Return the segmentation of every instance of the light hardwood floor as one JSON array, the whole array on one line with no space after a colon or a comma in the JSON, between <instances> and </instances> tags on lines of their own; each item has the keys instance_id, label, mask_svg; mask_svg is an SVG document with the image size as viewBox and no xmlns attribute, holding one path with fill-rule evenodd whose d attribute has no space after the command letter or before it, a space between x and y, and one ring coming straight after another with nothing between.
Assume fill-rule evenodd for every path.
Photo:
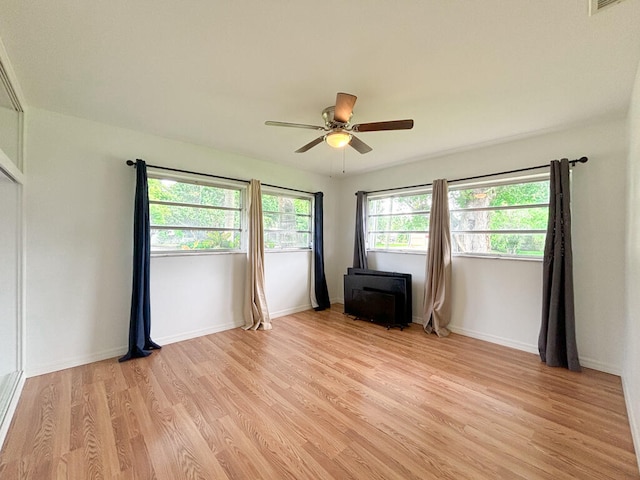
<instances>
[{"instance_id":1,"label":"light hardwood floor","mask_svg":"<svg viewBox=\"0 0 640 480\"><path fill-rule=\"evenodd\" d=\"M114 359L28 379L0 457L0 479L8 479L242 479L499 479L606 479L639 478L619 377L587 369L579 374L542 365L537 356L453 334L444 340L424 333L418 324L402 331L346 318L339 304L327 312L305 312L273 320L273 331L247 332L237 329L165 346L147 358L120 364Z\"/></svg>"}]
</instances>

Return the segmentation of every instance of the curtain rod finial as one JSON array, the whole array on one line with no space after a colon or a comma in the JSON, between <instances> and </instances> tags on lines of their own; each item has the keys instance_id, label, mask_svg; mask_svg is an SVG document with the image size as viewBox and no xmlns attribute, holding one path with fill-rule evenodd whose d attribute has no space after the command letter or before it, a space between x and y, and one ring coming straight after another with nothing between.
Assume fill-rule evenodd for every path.
<instances>
[{"instance_id":1,"label":"curtain rod finial","mask_svg":"<svg viewBox=\"0 0 640 480\"><path fill-rule=\"evenodd\" d=\"M136 163L131 160L127 160L126 163L126 165L131 166L136 165L134 164Z\"/></svg>"},{"instance_id":2,"label":"curtain rod finial","mask_svg":"<svg viewBox=\"0 0 640 480\"><path fill-rule=\"evenodd\" d=\"M580 158L577 161L581 163L587 163L588 161L588 157L584 156Z\"/></svg>"}]
</instances>

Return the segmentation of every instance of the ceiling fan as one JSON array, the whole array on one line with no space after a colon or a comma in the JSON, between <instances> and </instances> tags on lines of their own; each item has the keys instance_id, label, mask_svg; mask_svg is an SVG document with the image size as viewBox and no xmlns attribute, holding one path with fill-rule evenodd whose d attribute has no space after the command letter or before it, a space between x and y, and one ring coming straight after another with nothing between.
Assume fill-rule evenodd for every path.
<instances>
[{"instance_id":1,"label":"ceiling fan","mask_svg":"<svg viewBox=\"0 0 640 480\"><path fill-rule=\"evenodd\" d=\"M334 148L340 148L349 145L362 154L370 152L372 148L355 136L352 132L367 132L387 130L400 130L411 129L414 123L412 119L355 124L350 124L354 106L357 96L346 93L337 93L335 106L326 107L321 113L326 125L322 126L273 121L266 121L265 125L309 129L327 132L297 150L296 153L303 153L324 141Z\"/></svg>"}]
</instances>

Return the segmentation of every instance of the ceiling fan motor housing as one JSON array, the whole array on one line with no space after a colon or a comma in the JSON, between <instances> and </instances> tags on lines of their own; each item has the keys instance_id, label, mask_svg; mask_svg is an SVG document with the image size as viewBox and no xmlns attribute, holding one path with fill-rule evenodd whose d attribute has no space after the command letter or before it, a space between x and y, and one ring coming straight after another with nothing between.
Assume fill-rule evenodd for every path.
<instances>
[{"instance_id":1,"label":"ceiling fan motor housing","mask_svg":"<svg viewBox=\"0 0 640 480\"><path fill-rule=\"evenodd\" d=\"M322 116L324 120L326 127L330 129L338 128L342 128L348 125L353 113L349 114L349 119L346 123L338 122L334 119L335 111L335 106L329 106L322 111Z\"/></svg>"}]
</instances>

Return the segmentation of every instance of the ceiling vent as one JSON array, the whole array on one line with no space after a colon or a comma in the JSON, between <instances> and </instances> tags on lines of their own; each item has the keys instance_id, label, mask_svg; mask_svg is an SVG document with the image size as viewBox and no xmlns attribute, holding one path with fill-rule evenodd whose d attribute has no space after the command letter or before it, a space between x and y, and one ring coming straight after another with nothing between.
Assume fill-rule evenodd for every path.
<instances>
[{"instance_id":1,"label":"ceiling vent","mask_svg":"<svg viewBox=\"0 0 640 480\"><path fill-rule=\"evenodd\" d=\"M620 2L624 0L589 0L590 7L589 10L589 14L590 16L594 15L604 9Z\"/></svg>"}]
</instances>

